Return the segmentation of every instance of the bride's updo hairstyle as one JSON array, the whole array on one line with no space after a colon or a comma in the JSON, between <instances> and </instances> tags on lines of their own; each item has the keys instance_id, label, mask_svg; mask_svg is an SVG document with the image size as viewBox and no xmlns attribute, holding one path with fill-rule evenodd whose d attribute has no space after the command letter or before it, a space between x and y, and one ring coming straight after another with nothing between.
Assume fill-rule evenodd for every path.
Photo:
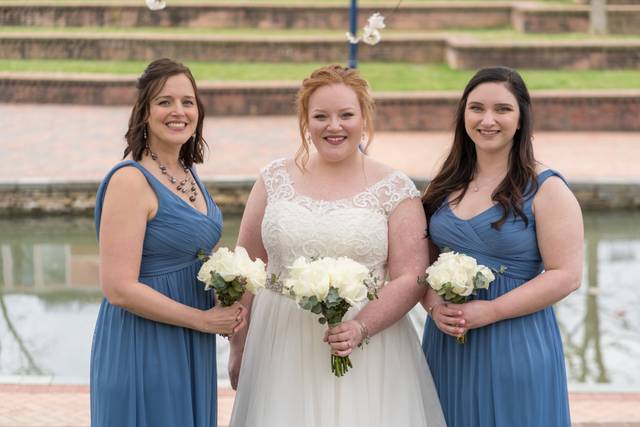
<instances>
[{"instance_id":1,"label":"bride's updo hairstyle","mask_svg":"<svg viewBox=\"0 0 640 427\"><path fill-rule=\"evenodd\" d=\"M304 172L306 164L309 158L309 149L311 142L309 136L308 126L309 100L312 94L319 88L330 85L343 84L353 90L357 96L364 120L364 131L366 135L366 141L361 145L361 150L365 153L373 138L374 100L367 82L356 70L333 64L316 69L309 77L304 79L301 87L296 94L296 106L301 140L301 144L296 154L295 161L300 170Z\"/></svg>"}]
</instances>

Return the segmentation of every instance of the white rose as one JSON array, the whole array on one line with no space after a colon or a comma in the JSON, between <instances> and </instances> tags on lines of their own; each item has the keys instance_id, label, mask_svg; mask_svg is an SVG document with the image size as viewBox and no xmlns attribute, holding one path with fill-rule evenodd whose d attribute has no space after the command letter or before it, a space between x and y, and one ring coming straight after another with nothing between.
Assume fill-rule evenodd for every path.
<instances>
[{"instance_id":1,"label":"white rose","mask_svg":"<svg viewBox=\"0 0 640 427\"><path fill-rule=\"evenodd\" d=\"M314 261L305 268L299 278L300 281L304 281L307 286L311 288L313 294L321 301L325 299L328 293L330 285L330 278L326 263L321 261Z\"/></svg>"},{"instance_id":2,"label":"white rose","mask_svg":"<svg viewBox=\"0 0 640 427\"><path fill-rule=\"evenodd\" d=\"M483 277L482 284L478 287L484 289L488 289L490 283L495 280L495 277L492 271L488 267L484 266L479 266L478 271Z\"/></svg>"},{"instance_id":3,"label":"white rose","mask_svg":"<svg viewBox=\"0 0 640 427\"><path fill-rule=\"evenodd\" d=\"M207 284L207 287L205 287L205 290L209 289L209 285L208 285L211 280L211 274L214 270L212 264L209 259L207 262L203 263L203 264L200 269L197 276L198 280L199 280Z\"/></svg>"},{"instance_id":4,"label":"white rose","mask_svg":"<svg viewBox=\"0 0 640 427\"><path fill-rule=\"evenodd\" d=\"M470 280L465 272L459 269L456 269L451 276L451 284L452 290L455 294L463 296L467 296L471 294L474 288L472 280Z\"/></svg>"},{"instance_id":5,"label":"white rose","mask_svg":"<svg viewBox=\"0 0 640 427\"><path fill-rule=\"evenodd\" d=\"M299 278L303 271L307 268L308 264L305 258L301 256L294 261L293 265L289 266L288 268L290 277L293 278Z\"/></svg>"},{"instance_id":6,"label":"white rose","mask_svg":"<svg viewBox=\"0 0 640 427\"><path fill-rule=\"evenodd\" d=\"M226 282L230 282L236 278L237 274L235 270L234 255L229 249L225 247L221 247L213 254L208 262L210 262L213 270L223 278Z\"/></svg>"},{"instance_id":7,"label":"white rose","mask_svg":"<svg viewBox=\"0 0 640 427\"><path fill-rule=\"evenodd\" d=\"M475 259L466 255L462 254L458 254L457 260L459 268L462 270L468 279L468 280L472 280L475 275L477 271L477 263Z\"/></svg>"},{"instance_id":8,"label":"white rose","mask_svg":"<svg viewBox=\"0 0 640 427\"><path fill-rule=\"evenodd\" d=\"M331 267L330 273L332 286L339 288L345 284L358 283L363 283L369 276L369 271L367 267L347 257L342 257L337 259Z\"/></svg>"},{"instance_id":9,"label":"white rose","mask_svg":"<svg viewBox=\"0 0 640 427\"><path fill-rule=\"evenodd\" d=\"M449 275L445 268L440 268L434 264L426 269L427 277L427 281L432 288L437 291L441 289L443 285L449 281Z\"/></svg>"},{"instance_id":10,"label":"white rose","mask_svg":"<svg viewBox=\"0 0 640 427\"><path fill-rule=\"evenodd\" d=\"M338 288L338 292L339 296L347 301L352 306L357 303L366 299L367 297L368 288L364 284L363 282L352 282L350 283L346 283Z\"/></svg>"}]
</instances>

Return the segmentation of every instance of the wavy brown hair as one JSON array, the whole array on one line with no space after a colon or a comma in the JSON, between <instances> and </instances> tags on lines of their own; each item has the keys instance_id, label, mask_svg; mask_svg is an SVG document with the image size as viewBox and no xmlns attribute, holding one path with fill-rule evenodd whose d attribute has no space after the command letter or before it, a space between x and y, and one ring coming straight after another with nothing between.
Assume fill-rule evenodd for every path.
<instances>
[{"instance_id":1,"label":"wavy brown hair","mask_svg":"<svg viewBox=\"0 0 640 427\"><path fill-rule=\"evenodd\" d=\"M127 146L124 151L124 159L130 152L134 161L140 161L147 147L147 142L144 136L145 130L149 116L151 100L160 92L169 78L173 76L183 74L190 80L194 91L198 110L198 119L196 127L195 138L191 137L183 144L180 151L179 158L185 166L190 167L195 163L202 163L204 159L204 150L207 145L202 133L205 114L204 106L199 96L195 80L189 68L182 64L167 58L163 58L154 61L149 64L137 81L137 98L130 115L128 129L125 135Z\"/></svg>"},{"instance_id":2,"label":"wavy brown hair","mask_svg":"<svg viewBox=\"0 0 640 427\"><path fill-rule=\"evenodd\" d=\"M535 170L536 162L533 152L532 140L533 124L530 95L522 78L515 70L507 67L491 67L482 69L475 74L465 88L457 107L453 144L450 152L439 172L429 185L422 199L428 221L454 191L463 190L457 197L448 202L455 205L463 198L476 171L477 163L475 144L466 132L464 118L468 95L479 85L485 83L501 83L512 93L517 100L520 112L519 127L515 132L509 158L508 172L503 180L496 188L490 198L502 207L502 216L490 225L498 231L512 212L514 219L518 216L528 225L528 220L523 210L523 200L538 189Z\"/></svg>"},{"instance_id":3,"label":"wavy brown hair","mask_svg":"<svg viewBox=\"0 0 640 427\"><path fill-rule=\"evenodd\" d=\"M309 142L307 138L308 129L309 99L314 92L321 87L336 84L343 84L350 88L356 93L362 113L365 125L365 131L367 135L367 144L360 148L365 154L373 138L374 130L373 124L375 108L374 100L367 82L356 70L333 64L316 69L309 77L303 80L302 85L296 94L296 107L301 140L301 144L296 154L295 161L302 172L309 158Z\"/></svg>"}]
</instances>

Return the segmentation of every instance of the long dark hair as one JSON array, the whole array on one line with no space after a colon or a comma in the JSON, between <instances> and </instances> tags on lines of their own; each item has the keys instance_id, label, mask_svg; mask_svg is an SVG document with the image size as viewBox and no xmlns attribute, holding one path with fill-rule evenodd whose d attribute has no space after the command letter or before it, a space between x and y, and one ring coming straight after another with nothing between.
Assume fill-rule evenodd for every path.
<instances>
[{"instance_id":1,"label":"long dark hair","mask_svg":"<svg viewBox=\"0 0 640 427\"><path fill-rule=\"evenodd\" d=\"M428 221L452 192L462 190L459 196L449 202L455 204L462 200L476 171L477 161L474 143L465 130L465 111L469 93L481 84L491 82L504 84L517 100L520 112L519 127L515 133L509 157L509 168L506 176L493 192L491 199L502 206L502 215L499 220L490 225L498 231L511 213L515 216L520 216L528 226L528 220L522 208L524 198L538 190L535 169L536 161L533 154L532 139L533 125L530 95L522 78L515 70L505 67L492 67L482 69L475 74L465 88L457 108L453 145L450 152L437 176L432 180L422 200Z\"/></svg>"},{"instance_id":2,"label":"long dark hair","mask_svg":"<svg viewBox=\"0 0 640 427\"><path fill-rule=\"evenodd\" d=\"M181 147L179 158L185 166L190 167L195 163L202 163L204 159L204 150L207 145L202 133L205 114L204 106L199 96L195 80L188 67L170 59L164 58L153 61L149 64L137 81L137 98L130 115L128 129L125 135L127 146L124 151L124 157L131 153L133 159L137 161L141 160L147 146L147 142L144 135L150 110L150 102L162 89L168 79L173 76L183 74L190 80L194 91L198 110L198 119L194 138L190 137Z\"/></svg>"}]
</instances>

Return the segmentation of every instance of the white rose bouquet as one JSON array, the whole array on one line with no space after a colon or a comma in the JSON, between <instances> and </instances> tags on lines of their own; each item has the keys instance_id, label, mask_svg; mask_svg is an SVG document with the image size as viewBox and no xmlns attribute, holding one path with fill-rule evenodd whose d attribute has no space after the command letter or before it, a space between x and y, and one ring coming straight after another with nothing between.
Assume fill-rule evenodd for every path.
<instances>
[{"instance_id":1,"label":"white rose bouquet","mask_svg":"<svg viewBox=\"0 0 640 427\"><path fill-rule=\"evenodd\" d=\"M327 323L331 326L339 324L351 306L359 302L376 297L376 281L365 266L347 257L333 258L327 257L314 260L308 262L304 257L300 257L289 267L290 277L283 282L283 292L295 298L301 308L321 316L318 321L322 324ZM344 375L352 366L349 356L338 356L331 354L331 361L332 372L338 377Z\"/></svg>"},{"instance_id":2,"label":"white rose bouquet","mask_svg":"<svg viewBox=\"0 0 640 427\"><path fill-rule=\"evenodd\" d=\"M214 289L217 298L223 306L229 306L239 300L247 289L254 294L266 284L266 271L264 262L258 258L253 262L243 247L237 246L234 253L225 247L221 247L210 256L206 256L202 250L198 254L198 258L202 260L203 264L198 273L197 279L205 283L205 290Z\"/></svg>"},{"instance_id":3,"label":"white rose bouquet","mask_svg":"<svg viewBox=\"0 0 640 427\"><path fill-rule=\"evenodd\" d=\"M444 300L458 304L466 302L471 294L478 289L487 289L495 277L491 269L483 265L478 265L476 260L472 257L459 253L450 251L446 252L442 252L434 263L426 269L426 275L418 277L418 283L427 285L434 289ZM465 344L465 335L456 338L460 344ZM500 267L502 272L504 267Z\"/></svg>"}]
</instances>

